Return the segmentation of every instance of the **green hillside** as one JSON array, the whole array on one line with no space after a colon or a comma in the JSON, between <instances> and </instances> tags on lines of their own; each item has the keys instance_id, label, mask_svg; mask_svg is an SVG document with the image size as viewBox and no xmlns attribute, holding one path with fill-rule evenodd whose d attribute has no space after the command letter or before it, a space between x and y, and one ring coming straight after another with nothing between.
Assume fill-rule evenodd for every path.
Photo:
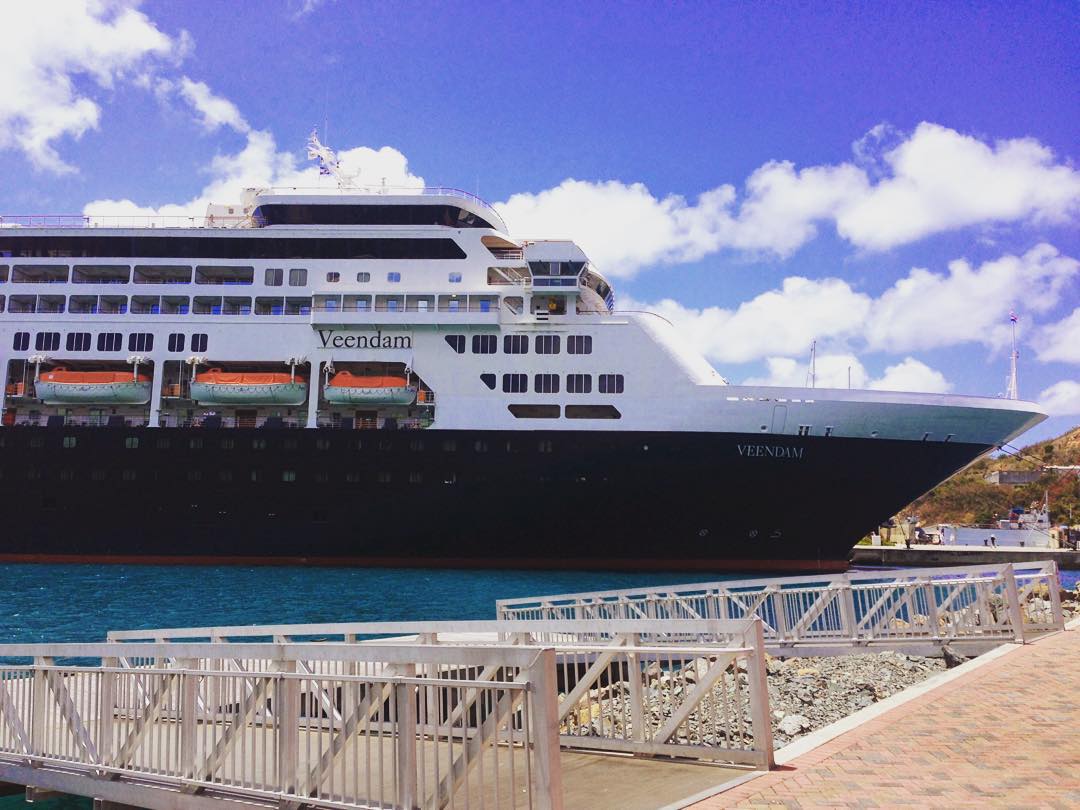
<instances>
[{"instance_id":1,"label":"green hillside","mask_svg":"<svg viewBox=\"0 0 1080 810\"><path fill-rule=\"evenodd\" d=\"M968 523L989 523L997 516L1004 517L1013 506L1029 507L1033 502L1041 503L1045 492L1049 493L1051 508L1051 521L1056 524L1071 524L1080 522L1080 482L1076 472L1046 472L1034 483L1015 486L994 485L986 481L985 476L993 470L1036 470L1040 464L1055 465L1080 465L1080 426L1058 437L1021 448L1025 460L1007 455L983 459L948 480L901 511L899 515L917 514L923 525L945 522Z\"/></svg>"}]
</instances>

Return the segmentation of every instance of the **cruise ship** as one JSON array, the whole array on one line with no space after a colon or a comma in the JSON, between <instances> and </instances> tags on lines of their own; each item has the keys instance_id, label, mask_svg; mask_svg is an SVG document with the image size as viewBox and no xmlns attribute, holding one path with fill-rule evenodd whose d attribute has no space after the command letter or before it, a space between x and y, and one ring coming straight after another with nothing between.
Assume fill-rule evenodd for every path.
<instances>
[{"instance_id":1,"label":"cruise ship","mask_svg":"<svg viewBox=\"0 0 1080 810\"><path fill-rule=\"evenodd\" d=\"M611 283L572 241L515 240L495 209L473 195L449 188L341 187L253 189L233 205L214 205L198 220L140 222L102 217L7 217L0 220L0 499L2 560L701 570L759 569L838 570L859 538L949 475L1044 419L1037 405L1017 400L875 391L730 385L656 313L619 310Z\"/></svg>"}]
</instances>

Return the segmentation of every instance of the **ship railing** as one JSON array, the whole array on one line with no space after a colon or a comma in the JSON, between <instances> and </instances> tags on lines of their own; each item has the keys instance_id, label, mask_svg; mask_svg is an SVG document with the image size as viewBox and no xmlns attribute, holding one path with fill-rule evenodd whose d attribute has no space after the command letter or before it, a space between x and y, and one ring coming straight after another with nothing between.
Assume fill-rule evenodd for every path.
<instances>
[{"instance_id":1,"label":"ship railing","mask_svg":"<svg viewBox=\"0 0 1080 810\"><path fill-rule=\"evenodd\" d=\"M315 640L335 646L398 643L540 646L555 649L555 675L550 696L559 706L555 720L563 747L652 756L662 755L764 767L772 766L772 745L763 633L761 620L640 620L534 622L465 621L357 623L170 628L110 632L110 641L136 645L146 640L181 645L198 639L239 647L252 642L305 643ZM228 666L244 672L260 671L263 663L239 655ZM497 676L494 670L487 669L472 676L482 681ZM336 670L317 669L316 674L336 674Z\"/></svg>"},{"instance_id":2,"label":"ship railing","mask_svg":"<svg viewBox=\"0 0 1080 810\"><path fill-rule=\"evenodd\" d=\"M322 313L393 312L404 314L437 312L466 314L481 313L496 313L499 307L498 300L473 301L466 303L463 295L460 304L456 306L451 303L441 302L434 306L426 307L411 302L405 305L387 303L369 304L358 303L338 304L322 302L314 304L311 309L316 312ZM256 314L281 314L273 313L257 312Z\"/></svg>"},{"instance_id":3,"label":"ship railing","mask_svg":"<svg viewBox=\"0 0 1080 810\"><path fill-rule=\"evenodd\" d=\"M0 644L0 672L0 780L146 807L208 806L213 799L266 807L385 808L534 808L557 810L563 807L553 648L415 644L349 645L329 644ZM251 670L236 669L235 660L254 662Z\"/></svg>"},{"instance_id":4,"label":"ship railing","mask_svg":"<svg viewBox=\"0 0 1080 810\"><path fill-rule=\"evenodd\" d=\"M247 227L252 224L250 218L245 216L194 216L172 215L105 215L83 214L28 214L24 215L0 215L0 228L79 228L83 229L102 228L124 229L163 228L230 228Z\"/></svg>"},{"instance_id":5,"label":"ship railing","mask_svg":"<svg viewBox=\"0 0 1080 810\"><path fill-rule=\"evenodd\" d=\"M935 651L948 642L990 647L1006 641L1022 642L1033 635L1062 629L1064 622L1060 601L1060 582L1056 561L1005 564L710 582L675 586L557 595L497 602L497 616L507 620L654 618L724 618L757 617L763 620L767 647L786 654L823 654L873 646Z\"/></svg>"},{"instance_id":6,"label":"ship railing","mask_svg":"<svg viewBox=\"0 0 1080 810\"><path fill-rule=\"evenodd\" d=\"M294 417L276 417L272 416L238 417L234 415L201 414L190 416L171 414L162 414L159 419L159 426L174 428L203 428L207 429L264 428L298 429L306 426L306 420Z\"/></svg>"},{"instance_id":7,"label":"ship railing","mask_svg":"<svg viewBox=\"0 0 1080 810\"><path fill-rule=\"evenodd\" d=\"M433 421L432 416L410 417L392 417L356 418L337 416L320 416L317 421L317 427L324 428L362 430L416 430L425 429L431 425Z\"/></svg>"},{"instance_id":8,"label":"ship railing","mask_svg":"<svg viewBox=\"0 0 1080 810\"><path fill-rule=\"evenodd\" d=\"M29 414L17 413L11 426L21 427L145 427L148 423L148 416L123 416L114 414L96 415L68 415L39 413Z\"/></svg>"},{"instance_id":9,"label":"ship railing","mask_svg":"<svg viewBox=\"0 0 1080 810\"><path fill-rule=\"evenodd\" d=\"M437 186L366 185L356 185L333 190L323 187L296 187L274 186L260 192L280 193L337 194L345 195L354 194L388 195L395 196L445 196L456 197L468 200L487 210L498 213L494 206L475 194L455 187ZM273 200L260 200L260 204L273 202Z\"/></svg>"}]
</instances>

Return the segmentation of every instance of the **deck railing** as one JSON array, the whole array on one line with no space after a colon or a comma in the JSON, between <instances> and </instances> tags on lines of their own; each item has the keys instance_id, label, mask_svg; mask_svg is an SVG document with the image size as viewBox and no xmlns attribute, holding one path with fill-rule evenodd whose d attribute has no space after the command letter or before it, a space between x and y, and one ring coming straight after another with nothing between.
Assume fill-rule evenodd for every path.
<instances>
[{"instance_id":1,"label":"deck railing","mask_svg":"<svg viewBox=\"0 0 1080 810\"><path fill-rule=\"evenodd\" d=\"M173 797L173 807L214 797L277 807L425 807L562 808L561 777L553 695L554 653L551 649L420 645L75 645L1 645L0 658L33 656L33 664L0 666L0 779L47 788L79 776L74 792L92 796L117 796L116 786ZM58 657L94 658L99 666L73 666L55 662ZM238 660L258 662L259 667L243 671L232 665ZM498 674L487 678L473 677L489 670Z\"/></svg>"},{"instance_id":2,"label":"deck railing","mask_svg":"<svg viewBox=\"0 0 1080 810\"><path fill-rule=\"evenodd\" d=\"M773 760L763 637L760 620L643 620L512 622L484 621L359 623L175 628L110 632L110 642L136 643L150 639L156 642L180 644L195 639L209 639L227 649L230 639L249 641L260 639L289 643L316 638L332 644L388 644L393 636L400 643L539 646L554 648L556 677L552 697L558 704L558 733L564 747L653 756L660 755L770 767ZM236 658L216 664L247 672L260 671L262 662ZM494 677L498 670L487 668L471 676L482 681ZM334 676L336 672L316 668L316 674Z\"/></svg>"},{"instance_id":3,"label":"deck railing","mask_svg":"<svg viewBox=\"0 0 1080 810\"><path fill-rule=\"evenodd\" d=\"M496 614L504 620L604 619L637 618L759 618L763 621L766 647L793 652L810 647L815 653L852 645L935 646L954 641L979 642L1023 641L1029 635L1063 628L1057 565L1052 560L1032 563L853 573L831 575L710 582L675 586L582 593L498 601Z\"/></svg>"}]
</instances>

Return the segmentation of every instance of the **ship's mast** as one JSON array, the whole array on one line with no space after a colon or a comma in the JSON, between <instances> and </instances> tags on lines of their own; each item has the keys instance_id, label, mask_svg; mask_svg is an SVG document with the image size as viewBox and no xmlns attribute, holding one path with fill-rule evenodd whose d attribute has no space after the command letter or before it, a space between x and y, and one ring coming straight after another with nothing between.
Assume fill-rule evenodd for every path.
<instances>
[{"instance_id":1,"label":"ship's mast","mask_svg":"<svg viewBox=\"0 0 1080 810\"><path fill-rule=\"evenodd\" d=\"M1007 385L1006 394L1006 399L1019 400L1018 389L1018 384L1017 363L1019 355L1017 347L1016 334L1018 315L1012 311L1010 313L1010 320L1012 332L1012 344L1010 373Z\"/></svg>"}]
</instances>

